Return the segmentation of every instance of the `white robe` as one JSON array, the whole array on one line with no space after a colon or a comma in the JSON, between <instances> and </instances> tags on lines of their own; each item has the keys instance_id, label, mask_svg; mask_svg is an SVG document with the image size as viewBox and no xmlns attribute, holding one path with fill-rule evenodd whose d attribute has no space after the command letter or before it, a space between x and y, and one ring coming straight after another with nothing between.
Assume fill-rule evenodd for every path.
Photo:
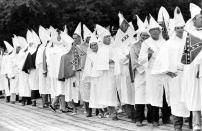
<instances>
[{"instance_id":1,"label":"white robe","mask_svg":"<svg viewBox=\"0 0 202 131\"><path fill-rule=\"evenodd\" d=\"M154 65L156 68L155 69L153 68L152 72L155 72L155 74L165 74L165 76L167 72L172 72L177 74L177 77L172 78L168 76L167 75L169 94L169 100L171 108L171 113L176 116L181 117L188 117L190 114L189 110L186 108L185 103L181 101L182 81L184 75L185 75L182 70L183 70L183 66L181 63L181 59L184 47L186 40L186 33L184 33L183 39L181 39L175 35L168 40L162 47L160 51L154 64Z\"/></svg>"},{"instance_id":2,"label":"white robe","mask_svg":"<svg viewBox=\"0 0 202 131\"><path fill-rule=\"evenodd\" d=\"M5 80L4 83L4 87L6 96L10 96L10 88L8 82L8 78L7 80L6 75L8 75L8 73L9 67L8 69L9 65L8 66L9 62L8 64L9 59L9 55L7 54L5 54L2 59L1 68L1 76L2 74Z\"/></svg>"},{"instance_id":3,"label":"white robe","mask_svg":"<svg viewBox=\"0 0 202 131\"><path fill-rule=\"evenodd\" d=\"M18 57L17 66L18 64L19 78L19 96L24 97L31 97L31 92L28 80L29 79L29 75L23 71L22 70L24 64L27 56L28 54L28 52L24 52L23 50L19 52Z\"/></svg>"},{"instance_id":4,"label":"white robe","mask_svg":"<svg viewBox=\"0 0 202 131\"><path fill-rule=\"evenodd\" d=\"M14 54L9 55L9 60L8 64L9 68L8 66L9 70L8 76L10 79L10 91L11 95L13 93L18 94L19 92L19 88L18 90L19 84L19 74L17 65L16 61L17 57L17 54L13 53Z\"/></svg>"},{"instance_id":5,"label":"white robe","mask_svg":"<svg viewBox=\"0 0 202 131\"><path fill-rule=\"evenodd\" d=\"M138 42L136 43L132 46L130 51L131 61L133 71L135 70L134 78L135 94L134 92L135 96L135 104L147 104L146 99L146 91L145 93L146 87L146 75L145 71L144 66L143 66L139 64L138 63L139 51L140 53L141 45L143 43Z\"/></svg>"},{"instance_id":6,"label":"white robe","mask_svg":"<svg viewBox=\"0 0 202 131\"><path fill-rule=\"evenodd\" d=\"M47 83L48 81L48 83L51 82L47 80L49 79L45 76L44 76L43 72L44 74L43 67L43 54L45 49L45 45L42 44L39 48L36 56L36 68L38 69L38 73L39 81L38 80L39 92L41 94L50 94L50 89L48 88L50 88Z\"/></svg>"},{"instance_id":7,"label":"white robe","mask_svg":"<svg viewBox=\"0 0 202 131\"><path fill-rule=\"evenodd\" d=\"M188 110L193 111L201 111L202 109L202 89L201 91L202 83L202 51L200 51L200 52L192 62L191 64L187 65L184 66L184 76L182 82L182 94L181 98L184 103L185 101L186 107L187 105ZM202 31L199 31L195 30L195 27L191 27L191 29L187 31L195 36L201 38L202 35ZM197 78L197 73L199 70L199 78Z\"/></svg>"},{"instance_id":8,"label":"white robe","mask_svg":"<svg viewBox=\"0 0 202 131\"><path fill-rule=\"evenodd\" d=\"M96 53L89 53L86 58L86 64L85 62L84 72L82 77L83 81L84 79L85 81L90 83L89 102L89 107L92 108L103 108L107 106L100 105L96 102L101 101L99 100L103 98L98 96L101 94L100 93L100 88L98 88L97 83L98 79L99 81L99 77L102 73L101 71L97 71L95 68L95 63L97 56L96 58Z\"/></svg>"},{"instance_id":9,"label":"white robe","mask_svg":"<svg viewBox=\"0 0 202 131\"><path fill-rule=\"evenodd\" d=\"M0 91L6 90L4 89L8 87L4 87L7 86L8 86L8 81L5 76L4 74L0 74ZM2 69L3 56L1 55L0 55L0 73Z\"/></svg>"},{"instance_id":10,"label":"white robe","mask_svg":"<svg viewBox=\"0 0 202 131\"><path fill-rule=\"evenodd\" d=\"M155 75L151 73L152 68L153 70L153 65L156 58L162 45L163 45L165 41L164 39L160 37L160 39L155 41L151 38L150 38L143 42L140 52L138 60L139 64L145 66L146 72L146 101L153 106L160 107L164 106L163 105L163 93L165 88L166 97L167 103L168 101L167 94L168 91L167 86L165 82L166 80L163 76L159 75ZM148 51L149 47L154 52L151 57L149 61L148 60Z\"/></svg>"},{"instance_id":11,"label":"white robe","mask_svg":"<svg viewBox=\"0 0 202 131\"><path fill-rule=\"evenodd\" d=\"M109 64L109 63L110 58L112 61L114 57L113 51L112 53L112 48L108 45L103 45L100 47L99 48L96 61L95 62L95 67L97 71L101 71L102 73L102 74L97 82L97 88L101 89L99 94L99 98L100 98L97 102L98 105L111 106L116 106L118 105L117 90L115 79L114 70L114 64Z\"/></svg>"},{"instance_id":12,"label":"white robe","mask_svg":"<svg viewBox=\"0 0 202 131\"><path fill-rule=\"evenodd\" d=\"M121 46L117 48L114 51L115 62L115 69L117 72L115 73L116 77L116 84L120 100L120 101L122 105L127 104L133 105L135 104L134 91L135 90L133 85L132 85L130 76L129 67L129 58L128 60L127 55L129 55L129 48L126 46ZM116 69L119 68L121 69ZM120 65L117 65L118 64Z\"/></svg>"},{"instance_id":13,"label":"white robe","mask_svg":"<svg viewBox=\"0 0 202 131\"><path fill-rule=\"evenodd\" d=\"M61 56L66 52L64 52L64 48L61 44L60 46L56 46L47 48L46 50L47 62L48 72L48 76L50 79L50 89L51 97L54 98L55 96L64 95L65 95L65 86L64 82L58 80L59 69L60 65Z\"/></svg>"}]
</instances>

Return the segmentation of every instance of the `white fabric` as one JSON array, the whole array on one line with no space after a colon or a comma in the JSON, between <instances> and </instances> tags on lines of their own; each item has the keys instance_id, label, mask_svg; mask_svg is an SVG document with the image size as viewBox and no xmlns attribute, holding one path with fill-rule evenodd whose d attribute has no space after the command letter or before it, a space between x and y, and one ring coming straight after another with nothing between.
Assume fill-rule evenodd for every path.
<instances>
[{"instance_id":1,"label":"white fabric","mask_svg":"<svg viewBox=\"0 0 202 131\"><path fill-rule=\"evenodd\" d=\"M61 56L65 54L65 49L63 45L56 45L53 47L48 47L46 48L47 64L48 72L48 76L50 79L50 84L51 82L50 87L51 97L54 98L55 96L64 95L65 95L65 93L64 82L59 81L58 79L60 64Z\"/></svg>"},{"instance_id":2,"label":"white fabric","mask_svg":"<svg viewBox=\"0 0 202 131\"><path fill-rule=\"evenodd\" d=\"M151 74L151 70L152 70L154 66L153 65L157 55L158 55L160 49L163 44L164 44L165 40L161 38L158 40L156 40L156 41L151 38L150 38L143 42L140 52L138 60L141 65L145 66L146 72L146 101L153 106L162 107L163 101L163 89L165 89L166 97L168 97L167 94L168 90L165 81L166 80L163 76L159 75L155 75ZM148 62L148 50L149 48L155 52L152 55L152 56ZM168 101L168 98L167 99Z\"/></svg>"},{"instance_id":3,"label":"white fabric","mask_svg":"<svg viewBox=\"0 0 202 131\"><path fill-rule=\"evenodd\" d=\"M80 80L80 73L78 72L77 71L75 76L68 79L65 79L64 85L65 91L65 101L67 102L71 102L72 100L76 103L78 103L80 97L79 94L79 88L80 84L78 80L79 78Z\"/></svg>"},{"instance_id":4,"label":"white fabric","mask_svg":"<svg viewBox=\"0 0 202 131\"><path fill-rule=\"evenodd\" d=\"M81 32L81 21L77 26L74 32L76 34L80 36L81 37L82 37Z\"/></svg>"},{"instance_id":5,"label":"white fabric","mask_svg":"<svg viewBox=\"0 0 202 131\"><path fill-rule=\"evenodd\" d=\"M174 14L175 27L181 27L185 25L185 22L181 12L179 8L180 7L176 7L174 13Z\"/></svg>"},{"instance_id":6,"label":"white fabric","mask_svg":"<svg viewBox=\"0 0 202 131\"><path fill-rule=\"evenodd\" d=\"M36 83L39 83L38 71L40 70L37 69L31 69L29 73L29 80L28 78L29 85L31 90L39 90L39 85Z\"/></svg>"},{"instance_id":7,"label":"white fabric","mask_svg":"<svg viewBox=\"0 0 202 131\"><path fill-rule=\"evenodd\" d=\"M201 10L202 9L198 6L192 3L190 3L190 7L191 19L193 19L196 15L200 14Z\"/></svg>"},{"instance_id":8,"label":"white fabric","mask_svg":"<svg viewBox=\"0 0 202 131\"><path fill-rule=\"evenodd\" d=\"M4 43L8 52L8 53L12 52L14 48L6 41L4 41Z\"/></svg>"},{"instance_id":9,"label":"white fabric","mask_svg":"<svg viewBox=\"0 0 202 131\"><path fill-rule=\"evenodd\" d=\"M17 65L16 60L17 62L17 54L14 53L9 56L8 67L9 65L8 70L9 68L8 76L10 79L10 93L16 93L17 95L18 91L18 76L19 74Z\"/></svg>"},{"instance_id":10,"label":"white fabric","mask_svg":"<svg viewBox=\"0 0 202 131\"><path fill-rule=\"evenodd\" d=\"M1 68L1 76L2 74L4 78L5 77L6 80L4 81L5 83L4 84L5 92L6 96L10 96L10 91L8 83L8 78L7 80L6 75L8 74L9 68L8 70L9 66L9 55L8 54L4 54L2 59Z\"/></svg>"},{"instance_id":11,"label":"white fabric","mask_svg":"<svg viewBox=\"0 0 202 131\"><path fill-rule=\"evenodd\" d=\"M149 28L148 26L149 30L155 28L160 28L161 29L162 28L156 21L153 17L153 16L150 15L150 17Z\"/></svg>"},{"instance_id":12,"label":"white fabric","mask_svg":"<svg viewBox=\"0 0 202 131\"><path fill-rule=\"evenodd\" d=\"M170 17L168 11L164 8L166 7L161 6L158 13L158 18L157 19L158 23L163 22L164 21L167 27L169 25L169 21Z\"/></svg>"},{"instance_id":13,"label":"white fabric","mask_svg":"<svg viewBox=\"0 0 202 131\"><path fill-rule=\"evenodd\" d=\"M19 96L24 97L31 97L31 92L28 79L29 79L29 74L28 74L23 71L22 70L24 64L28 54L28 52L23 52L25 51L21 50L18 55L17 66L18 66L19 76Z\"/></svg>"},{"instance_id":14,"label":"white fabric","mask_svg":"<svg viewBox=\"0 0 202 131\"><path fill-rule=\"evenodd\" d=\"M131 80L129 70L129 63L125 64L123 64L121 63L120 69L121 67L121 72L116 78L116 83L118 90L120 98L120 100L123 106L125 104L135 105L135 90L134 86L131 82Z\"/></svg>"},{"instance_id":15,"label":"white fabric","mask_svg":"<svg viewBox=\"0 0 202 131\"><path fill-rule=\"evenodd\" d=\"M186 40L186 33L184 33L184 35L182 39L181 39L175 35L165 43L164 44L161 49L154 64L154 66L156 70L153 70L151 71L156 73L154 74L164 74L168 72L172 72L177 74L177 77L172 78L167 76L169 93L169 100L172 114L179 117L188 117L190 113L189 112L185 105L186 104L181 101L182 82L183 76L186 74L183 74L182 69L183 71L183 66L181 63L181 59L184 47Z\"/></svg>"},{"instance_id":16,"label":"white fabric","mask_svg":"<svg viewBox=\"0 0 202 131\"><path fill-rule=\"evenodd\" d=\"M36 67L38 70L39 84L38 82L39 88L39 93L42 94L48 94L50 93L49 89L50 90L49 88L51 88L47 85L48 79L46 76L44 76L43 72L44 74L43 67L43 54L45 49L45 45L43 43L39 48L37 52L36 59Z\"/></svg>"}]
</instances>

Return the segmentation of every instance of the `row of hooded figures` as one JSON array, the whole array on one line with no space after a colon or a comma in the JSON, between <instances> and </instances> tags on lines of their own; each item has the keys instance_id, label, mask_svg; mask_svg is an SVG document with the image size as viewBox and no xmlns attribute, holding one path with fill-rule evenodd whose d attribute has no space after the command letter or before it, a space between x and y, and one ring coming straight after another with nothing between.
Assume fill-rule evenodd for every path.
<instances>
[{"instance_id":1,"label":"row of hooded figures","mask_svg":"<svg viewBox=\"0 0 202 131\"><path fill-rule=\"evenodd\" d=\"M172 122L176 131L182 131L183 122L183 118L187 118L189 122L189 127L196 131L201 130L201 109L202 104L201 89L202 41L202 12L200 7L194 4L190 3L190 9L191 17L186 23L180 10L177 6L174 11L174 18L171 18L165 8L161 7L158 14L158 22L149 14L149 21L146 17L144 23L136 14L138 30L135 30L132 23L127 21L121 13L118 14L120 26L115 35L112 36L109 30L100 25L96 24L93 33L83 24L79 23L72 37L68 35L66 27L63 32L50 26L50 28L39 27L38 34L32 30L27 31L26 37L18 36L14 35L12 39L12 47L8 42L4 41L6 48L5 52L1 56L1 62L0 89L5 91L6 101L15 104L17 95L21 100L22 106L29 105L36 106L39 98L42 98L42 104L43 108L49 108L55 112L59 109L63 113L71 111L75 116L77 113L78 105L83 103L87 117L92 117L92 111L96 108L96 115L100 118L109 117L113 120L118 120L118 113L128 110L127 114L137 126L143 126L143 121L146 121L156 127L159 126L159 110L161 110L162 120L162 124L168 124ZM172 115L173 121L170 120Z\"/></svg>"}]
</instances>

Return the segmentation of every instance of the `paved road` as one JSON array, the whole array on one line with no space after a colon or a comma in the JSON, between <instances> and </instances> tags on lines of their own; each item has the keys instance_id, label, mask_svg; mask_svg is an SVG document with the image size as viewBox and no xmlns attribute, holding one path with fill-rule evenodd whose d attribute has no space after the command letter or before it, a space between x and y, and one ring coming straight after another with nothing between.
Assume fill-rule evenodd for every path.
<instances>
[{"instance_id":1,"label":"paved road","mask_svg":"<svg viewBox=\"0 0 202 131\"><path fill-rule=\"evenodd\" d=\"M0 100L0 131L173 131L173 129L172 125L160 126L157 128L153 128L152 125L146 125L143 127L139 128L135 126L135 124L130 122L130 120L122 116L119 118L122 120L116 121L112 121L111 119L105 118L101 119L94 116L91 118L86 118L81 112L76 115L72 115L71 113L61 113L59 112L55 113L53 112L49 109L43 109L39 107L26 106L22 107L19 103L15 104L6 103L2 100ZM184 131L189 131L186 124Z\"/></svg>"}]
</instances>

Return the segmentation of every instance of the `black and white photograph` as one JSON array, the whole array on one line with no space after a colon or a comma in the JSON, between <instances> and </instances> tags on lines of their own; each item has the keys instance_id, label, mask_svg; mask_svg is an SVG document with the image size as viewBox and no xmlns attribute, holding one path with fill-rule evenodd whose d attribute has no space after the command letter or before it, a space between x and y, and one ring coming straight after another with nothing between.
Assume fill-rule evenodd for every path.
<instances>
[{"instance_id":1,"label":"black and white photograph","mask_svg":"<svg viewBox=\"0 0 202 131\"><path fill-rule=\"evenodd\" d=\"M0 0L0 131L202 131L202 0Z\"/></svg>"}]
</instances>

